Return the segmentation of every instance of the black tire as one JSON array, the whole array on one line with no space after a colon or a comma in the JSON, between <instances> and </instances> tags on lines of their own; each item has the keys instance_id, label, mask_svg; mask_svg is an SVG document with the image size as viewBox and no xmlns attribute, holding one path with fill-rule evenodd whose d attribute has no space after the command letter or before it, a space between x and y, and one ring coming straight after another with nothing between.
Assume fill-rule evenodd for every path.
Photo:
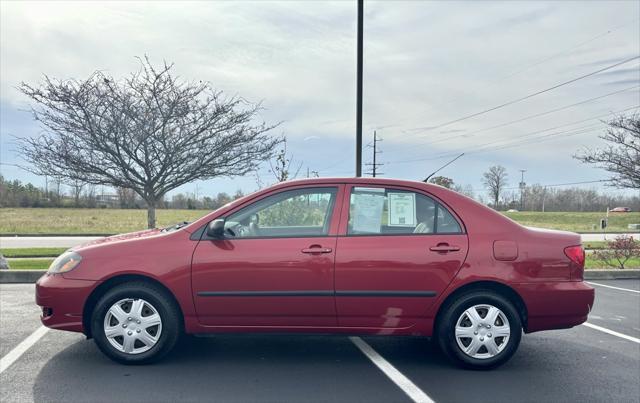
<instances>
[{"instance_id":1,"label":"black tire","mask_svg":"<svg viewBox=\"0 0 640 403\"><path fill-rule=\"evenodd\" d=\"M91 330L94 340L101 351L114 361L125 364L146 364L159 360L164 356L174 347L182 332L181 317L179 310L171 296L164 289L149 283L136 281L128 283L121 284L107 291L98 301L92 313L91 320ZM149 350L135 354L127 353L117 350L109 341L105 333L104 326L105 317L110 308L117 302L124 299L142 299L150 303L160 316L162 323L157 342Z\"/></svg>"},{"instance_id":2,"label":"black tire","mask_svg":"<svg viewBox=\"0 0 640 403\"><path fill-rule=\"evenodd\" d=\"M490 290L478 290L461 295L444 307L436 325L436 335L440 348L449 358L462 367L470 369L490 369L502 365L512 357L518 348L522 335L522 323L519 313L511 302L506 298ZM458 320L467 309L479 305L490 305L500 309L508 321L510 329L510 335L501 351L489 358L475 358L465 353L458 344L455 335L455 329ZM472 339L464 339L470 342ZM499 339L504 342L504 338ZM481 329L488 332L489 330Z\"/></svg>"}]
</instances>

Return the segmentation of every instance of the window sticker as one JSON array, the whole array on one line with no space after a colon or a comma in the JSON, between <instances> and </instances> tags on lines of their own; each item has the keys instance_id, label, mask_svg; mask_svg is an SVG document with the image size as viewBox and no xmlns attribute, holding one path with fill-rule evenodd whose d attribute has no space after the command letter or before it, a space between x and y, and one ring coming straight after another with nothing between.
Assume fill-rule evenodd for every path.
<instances>
[{"instance_id":1,"label":"window sticker","mask_svg":"<svg viewBox=\"0 0 640 403\"><path fill-rule=\"evenodd\" d=\"M385 198L384 193L377 194L367 193L354 193L353 198L354 208L353 227L354 232L381 233L382 215Z\"/></svg>"},{"instance_id":2,"label":"window sticker","mask_svg":"<svg viewBox=\"0 0 640 403\"><path fill-rule=\"evenodd\" d=\"M416 226L416 201L414 193L390 193L388 195L388 226L406 226L411 227Z\"/></svg>"}]
</instances>

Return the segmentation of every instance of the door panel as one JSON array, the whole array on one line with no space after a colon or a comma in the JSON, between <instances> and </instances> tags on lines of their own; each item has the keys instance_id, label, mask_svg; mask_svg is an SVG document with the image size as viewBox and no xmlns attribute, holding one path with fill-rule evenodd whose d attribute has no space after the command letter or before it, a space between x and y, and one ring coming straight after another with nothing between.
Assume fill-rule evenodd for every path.
<instances>
[{"instance_id":1,"label":"door panel","mask_svg":"<svg viewBox=\"0 0 640 403\"><path fill-rule=\"evenodd\" d=\"M413 189L403 188L387 188L375 185L370 187L349 187L343 208L340 233L345 236L338 237L335 272L336 304L339 326L387 328L409 327L422 318L436 299L452 280L464 262L468 249L468 240L461 224L440 201Z\"/></svg>"},{"instance_id":2,"label":"door panel","mask_svg":"<svg viewBox=\"0 0 640 403\"><path fill-rule=\"evenodd\" d=\"M415 323L418 318L422 317L435 300L451 281L463 263L467 252L467 235L435 235L413 236L386 236L342 237L338 239L336 262L336 303L340 326L375 327L408 327ZM430 247L445 243L459 247L459 251L443 252L430 251Z\"/></svg>"},{"instance_id":3,"label":"door panel","mask_svg":"<svg viewBox=\"0 0 640 403\"><path fill-rule=\"evenodd\" d=\"M206 325L229 326L336 326L336 315L333 294L333 272L336 243L336 237L307 238L216 240L200 241L193 256L192 275L194 298L200 322ZM303 249L311 248L315 244L332 251L327 253L304 253Z\"/></svg>"},{"instance_id":4,"label":"door panel","mask_svg":"<svg viewBox=\"0 0 640 403\"><path fill-rule=\"evenodd\" d=\"M323 185L321 186L297 186L275 191L236 209L225 216L225 234L223 239L201 239L194 252L192 262L192 283L194 303L200 323L209 326L337 326L334 292L334 273L336 238L344 185Z\"/></svg>"}]
</instances>

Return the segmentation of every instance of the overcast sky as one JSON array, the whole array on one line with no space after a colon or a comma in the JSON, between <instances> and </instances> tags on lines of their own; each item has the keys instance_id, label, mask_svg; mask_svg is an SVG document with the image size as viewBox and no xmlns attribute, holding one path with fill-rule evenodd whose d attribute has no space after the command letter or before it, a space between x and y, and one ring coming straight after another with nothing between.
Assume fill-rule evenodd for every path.
<instances>
[{"instance_id":1,"label":"overcast sky","mask_svg":"<svg viewBox=\"0 0 640 403\"><path fill-rule=\"evenodd\" d=\"M637 59L525 100L474 117L469 116L605 68L640 55L640 1L537 2L365 1L364 46L364 143L371 141L375 129L384 140L381 144L384 176L420 180L461 151L468 153L440 173L482 192L481 175L490 165L501 164L508 169L511 185L516 187L522 168L528 183L553 184L604 179L607 172L580 164L571 157L580 147L601 145L602 120L618 111L635 112L640 108L640 65ZM43 73L58 78L86 78L97 69L119 78L139 68L135 56L148 55L153 62L174 61L176 73L188 80L205 80L226 93L265 103L261 117L268 122L284 122L274 134L286 134L295 160L323 176L350 176L354 175L355 114L356 0L336 2L305 1L269 2L1 2L0 41L0 154L2 175L43 185L45 181L8 164L21 163L10 136L36 136L41 129L24 110L28 101L15 88L19 82L39 83ZM254 177L198 182L199 194L256 190ZM261 171L264 182L272 182L264 166ZM193 191L195 184L189 184L179 191ZM370 161L370 149L365 149L364 161Z\"/></svg>"}]
</instances>

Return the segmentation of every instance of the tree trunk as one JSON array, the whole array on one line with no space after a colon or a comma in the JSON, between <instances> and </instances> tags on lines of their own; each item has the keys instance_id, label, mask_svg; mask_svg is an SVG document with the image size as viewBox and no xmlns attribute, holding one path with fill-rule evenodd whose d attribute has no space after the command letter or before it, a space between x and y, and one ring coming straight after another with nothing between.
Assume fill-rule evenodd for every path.
<instances>
[{"instance_id":1,"label":"tree trunk","mask_svg":"<svg viewBox=\"0 0 640 403\"><path fill-rule=\"evenodd\" d=\"M155 200L151 201L147 200L147 209L148 229L152 229L156 227L156 204Z\"/></svg>"}]
</instances>

